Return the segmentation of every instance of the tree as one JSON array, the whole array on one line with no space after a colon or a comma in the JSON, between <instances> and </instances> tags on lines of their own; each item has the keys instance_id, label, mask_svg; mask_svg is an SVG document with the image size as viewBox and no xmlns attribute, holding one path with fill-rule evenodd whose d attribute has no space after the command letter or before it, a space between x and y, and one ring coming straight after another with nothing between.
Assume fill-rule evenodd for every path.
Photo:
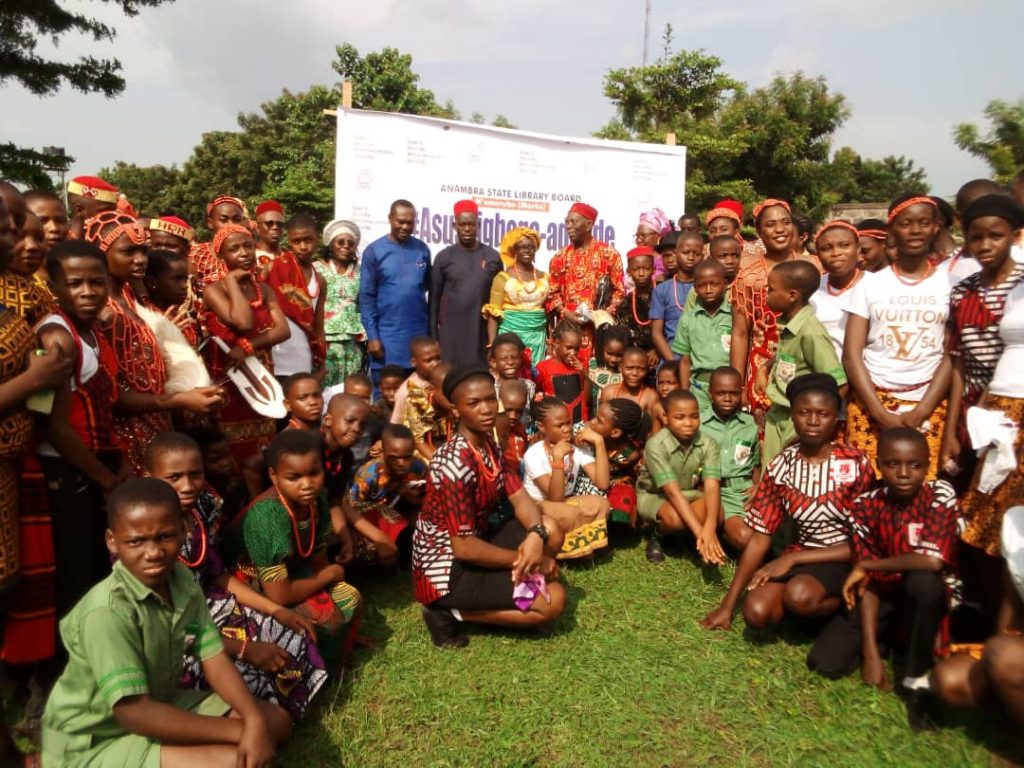
<instances>
[{"instance_id":1,"label":"tree","mask_svg":"<svg viewBox=\"0 0 1024 768\"><path fill-rule=\"evenodd\" d=\"M662 143L669 132L675 133L679 143L687 147L687 189L688 209L706 208L716 196L729 195L744 198L754 194L746 181L733 181L725 172L726 164L743 150L744 145L735 137L723 131L718 118L723 106L744 91L744 84L721 71L723 61L700 50L671 53L671 26L666 29L663 55L651 65L610 70L604 81L604 93L616 107L616 117L594 134L599 138Z\"/></svg>"},{"instance_id":2,"label":"tree","mask_svg":"<svg viewBox=\"0 0 1024 768\"><path fill-rule=\"evenodd\" d=\"M953 136L958 147L986 161L990 167L996 180L1008 184L1024 163L1024 99L1012 103L1000 100L989 101L983 113L991 125L988 134L982 137L976 125L962 122L954 127Z\"/></svg>"},{"instance_id":3,"label":"tree","mask_svg":"<svg viewBox=\"0 0 1024 768\"><path fill-rule=\"evenodd\" d=\"M67 169L75 159L69 156L42 152L18 147L12 143L0 144L0 178L16 181L33 188L55 191L55 186L52 177L48 174L48 169Z\"/></svg>"},{"instance_id":4,"label":"tree","mask_svg":"<svg viewBox=\"0 0 1024 768\"><path fill-rule=\"evenodd\" d=\"M419 75L412 70L412 56L389 46L360 58L357 48L347 43L336 47L337 60L331 66L343 79L353 82L353 106L364 109L457 119L458 115L450 101L443 105L437 103L433 91L419 87Z\"/></svg>"},{"instance_id":5,"label":"tree","mask_svg":"<svg viewBox=\"0 0 1024 768\"><path fill-rule=\"evenodd\" d=\"M731 178L750 180L761 195L785 199L812 218L821 217L838 199L838 195L830 190L831 138L849 116L850 111L842 94L830 92L824 77L810 78L798 72L789 76L776 76L770 85L739 96L725 107L720 118L722 129L742 142L745 148L726 164Z\"/></svg>"},{"instance_id":6,"label":"tree","mask_svg":"<svg viewBox=\"0 0 1024 768\"><path fill-rule=\"evenodd\" d=\"M168 209L167 201L169 192L178 181L179 171L175 166L168 167L161 165L144 167L119 161L113 167L100 169L99 175L119 188L124 193L139 212L148 215L155 216Z\"/></svg>"},{"instance_id":7,"label":"tree","mask_svg":"<svg viewBox=\"0 0 1024 768\"><path fill-rule=\"evenodd\" d=\"M931 189L925 179L925 169L915 168L914 161L902 156L886 156L880 160L864 159L850 147L844 147L837 151L831 165L831 190L838 194L840 203L858 203L887 202L903 192L927 194Z\"/></svg>"},{"instance_id":8,"label":"tree","mask_svg":"<svg viewBox=\"0 0 1024 768\"><path fill-rule=\"evenodd\" d=\"M37 52L38 38L48 38L56 44L69 32L90 35L94 41L113 40L117 33L113 28L83 14L68 10L55 0L17 0L0 4L0 85L13 79L34 94L45 96L54 94L65 84L85 93L97 92L111 98L124 90L125 81L121 74L121 63L116 59L99 59L92 56L83 56L74 61L60 61L42 57ZM0 171L6 178L33 185L46 184L45 168L55 166L61 159L49 154L8 144L3 147ZM119 5L126 16L133 17L144 7L153 7L172 0L101 0Z\"/></svg>"}]
</instances>

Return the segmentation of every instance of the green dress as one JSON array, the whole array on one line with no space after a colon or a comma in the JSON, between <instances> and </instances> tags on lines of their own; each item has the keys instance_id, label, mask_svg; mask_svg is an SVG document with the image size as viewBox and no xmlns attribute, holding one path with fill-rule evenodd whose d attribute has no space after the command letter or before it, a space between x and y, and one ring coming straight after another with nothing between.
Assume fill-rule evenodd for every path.
<instances>
[{"instance_id":1,"label":"green dress","mask_svg":"<svg viewBox=\"0 0 1024 768\"><path fill-rule=\"evenodd\" d=\"M359 313L358 298L360 286L360 275L358 263L354 262L344 273L337 272L332 264L319 260L313 266L325 279L326 286L324 312L324 328L327 345L323 386L327 387L342 383L347 376L362 371L365 358L365 331Z\"/></svg>"}]
</instances>

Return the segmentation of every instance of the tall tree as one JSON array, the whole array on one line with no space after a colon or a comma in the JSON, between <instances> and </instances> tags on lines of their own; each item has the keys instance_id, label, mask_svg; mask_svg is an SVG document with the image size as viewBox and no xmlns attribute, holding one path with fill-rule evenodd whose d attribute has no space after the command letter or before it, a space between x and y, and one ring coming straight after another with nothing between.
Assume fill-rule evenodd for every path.
<instances>
[{"instance_id":1,"label":"tall tree","mask_svg":"<svg viewBox=\"0 0 1024 768\"><path fill-rule=\"evenodd\" d=\"M119 188L141 214L155 216L168 209L168 195L178 180L179 172L175 166L168 167L159 165L145 167L119 161L113 167L100 169L99 175Z\"/></svg>"},{"instance_id":2,"label":"tall tree","mask_svg":"<svg viewBox=\"0 0 1024 768\"><path fill-rule=\"evenodd\" d=\"M1024 99L1014 102L998 100L989 101L983 113L990 124L988 133L982 137L978 126L968 123L961 123L954 127L953 136L958 147L986 161L990 167L996 180L1007 184L1024 165Z\"/></svg>"},{"instance_id":3,"label":"tall tree","mask_svg":"<svg viewBox=\"0 0 1024 768\"><path fill-rule=\"evenodd\" d=\"M739 138L723 131L719 118L722 107L744 91L744 85L723 72L721 60L700 50L671 52L671 26L665 32L663 53L657 61L647 66L612 69L604 79L604 92L616 108L616 116L593 135L601 138L662 143L669 132L676 133L677 142L687 147L687 208L694 209L707 207L716 196L728 195L742 198L754 196L748 182L733 182L724 172L726 164L745 149Z\"/></svg>"},{"instance_id":4,"label":"tall tree","mask_svg":"<svg viewBox=\"0 0 1024 768\"><path fill-rule=\"evenodd\" d=\"M14 80L38 96L53 95L65 84L85 93L97 92L112 97L122 92L125 86L119 60L83 56L71 62L42 57L37 50L38 39L45 38L57 43L70 32L92 36L93 41L114 40L116 29L85 14L68 9L56 0L9 0L0 4L0 85ZM35 185L45 182L45 168L58 166L63 157L6 144L0 156L0 176ZM100 0L118 5L127 17L135 16L144 7L153 7L172 0Z\"/></svg>"},{"instance_id":5,"label":"tall tree","mask_svg":"<svg viewBox=\"0 0 1024 768\"><path fill-rule=\"evenodd\" d=\"M838 194L840 203L877 203L886 202L904 192L927 194L930 188L925 178L925 170L915 166L914 161L903 156L886 156L880 160L864 159L850 147L843 147L835 153L830 170L830 190Z\"/></svg>"},{"instance_id":6,"label":"tall tree","mask_svg":"<svg viewBox=\"0 0 1024 768\"><path fill-rule=\"evenodd\" d=\"M719 122L727 134L738 138L745 148L725 165L732 178L750 180L761 195L785 199L813 218L823 215L839 198L830 188L829 164L832 137L850 115L844 95L830 91L824 78L810 78L798 72L789 76L776 76L770 85L739 96L723 109Z\"/></svg>"},{"instance_id":7,"label":"tall tree","mask_svg":"<svg viewBox=\"0 0 1024 768\"><path fill-rule=\"evenodd\" d=\"M455 119L458 115L450 101L442 105L437 102L433 91L418 86L420 76L412 70L412 56L389 46L361 57L353 45L346 43L336 47L337 60L331 66L343 79L353 83L353 107L381 111L433 116Z\"/></svg>"}]
</instances>

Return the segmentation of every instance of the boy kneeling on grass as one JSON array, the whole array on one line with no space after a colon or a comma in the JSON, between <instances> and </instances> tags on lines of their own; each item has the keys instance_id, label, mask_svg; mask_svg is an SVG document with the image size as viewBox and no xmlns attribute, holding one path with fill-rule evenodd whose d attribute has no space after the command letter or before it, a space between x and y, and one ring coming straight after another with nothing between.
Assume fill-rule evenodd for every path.
<instances>
[{"instance_id":1,"label":"boy kneeling on grass","mask_svg":"<svg viewBox=\"0 0 1024 768\"><path fill-rule=\"evenodd\" d=\"M174 488L156 478L135 478L113 491L108 507L107 548L117 559L111 575L91 589L61 623L61 635L70 660L49 697L43 720L43 763L47 766L238 766L270 766L276 746L290 735L290 720L283 708L256 701L226 654L218 631L209 614L203 594L186 565L177 562L184 538L183 514ZM178 688L185 653L198 657L213 693Z\"/></svg>"},{"instance_id":2,"label":"boy kneeling on grass","mask_svg":"<svg viewBox=\"0 0 1024 768\"><path fill-rule=\"evenodd\" d=\"M808 664L829 676L852 672L860 663L862 679L869 684L887 691L891 686L879 646L879 638L901 623L908 630L904 674L900 687L910 726L915 731L936 729L937 718L929 678L936 648L946 644L945 632L940 631L956 584L955 557L958 540L959 509L953 488L945 481L924 481L929 471L929 447L925 436L918 430L905 426L885 429L879 436L877 465L882 477L882 486L858 498L851 509L854 566L843 587L843 597L852 614L847 623L833 622L822 635L822 649L808 658Z\"/></svg>"}]
</instances>

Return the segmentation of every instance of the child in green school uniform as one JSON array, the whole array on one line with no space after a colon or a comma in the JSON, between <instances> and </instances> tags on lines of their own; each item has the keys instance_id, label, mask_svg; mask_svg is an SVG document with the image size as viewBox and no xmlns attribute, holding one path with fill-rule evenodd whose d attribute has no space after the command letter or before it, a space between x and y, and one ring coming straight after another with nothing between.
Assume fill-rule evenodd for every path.
<instances>
[{"instance_id":1,"label":"child in green school uniform","mask_svg":"<svg viewBox=\"0 0 1024 768\"><path fill-rule=\"evenodd\" d=\"M760 455L757 423L752 415L741 409L742 379L738 371L727 365L715 370L710 376L709 390L712 406L707 413L702 413L701 431L716 441L720 448L720 489L723 538L735 549L742 552L752 535L752 530L744 523L745 507L760 479Z\"/></svg>"},{"instance_id":2,"label":"child in green school uniform","mask_svg":"<svg viewBox=\"0 0 1024 768\"><path fill-rule=\"evenodd\" d=\"M115 489L108 506L107 548L117 560L110 575L91 589L60 623L60 632L70 660L49 697L43 718L42 757L44 766L111 768L124 766L235 765L270 766L276 746L290 734L290 718L282 708L255 700L225 651L203 594L188 568L178 560L184 537L183 514L175 490L156 478L135 478ZM213 693L178 688L186 653L198 658Z\"/></svg>"},{"instance_id":3,"label":"child in green school uniform","mask_svg":"<svg viewBox=\"0 0 1024 768\"><path fill-rule=\"evenodd\" d=\"M712 405L708 389L712 372L721 367L729 365L729 353L732 328L732 317L730 304L725 298L726 283L724 266L719 261L711 259L700 262L695 269L693 293L697 295L697 303L692 310L683 313L680 317L671 350L680 356L678 366L679 387L691 390L697 399L702 417L712 412Z\"/></svg>"},{"instance_id":4,"label":"child in green school uniform","mask_svg":"<svg viewBox=\"0 0 1024 768\"><path fill-rule=\"evenodd\" d=\"M659 537L689 530L695 536L698 550L705 562L719 564L725 560L716 532L719 518L719 492L720 460L718 444L700 430L700 413L696 398L688 390L678 389L667 394L663 402L666 419L665 427L648 440L644 449L644 464L636 484L638 514L652 529L645 554L650 562L662 562L665 558Z\"/></svg>"},{"instance_id":5,"label":"child in green school uniform","mask_svg":"<svg viewBox=\"0 0 1024 768\"><path fill-rule=\"evenodd\" d=\"M767 366L761 367L756 387L772 402L765 419L762 461L765 466L796 438L788 400L785 394L788 384L797 377L811 373L821 373L831 375L840 387L841 398L846 399L847 377L827 330L817 318L809 301L820 285L821 275L813 265L805 261L788 261L776 265L768 275L766 302L771 311L778 313L779 342L770 373Z\"/></svg>"}]
</instances>

